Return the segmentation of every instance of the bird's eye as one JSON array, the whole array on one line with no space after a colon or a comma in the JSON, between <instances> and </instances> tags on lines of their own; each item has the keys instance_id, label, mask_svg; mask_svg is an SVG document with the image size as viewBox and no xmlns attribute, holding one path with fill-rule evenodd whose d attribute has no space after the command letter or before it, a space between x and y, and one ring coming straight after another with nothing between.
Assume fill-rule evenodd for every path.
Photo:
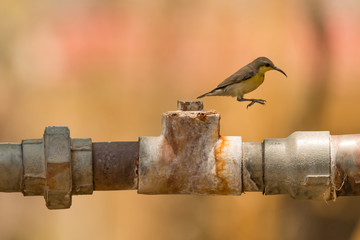
<instances>
[{"instance_id":1,"label":"bird's eye","mask_svg":"<svg viewBox=\"0 0 360 240\"><path fill-rule=\"evenodd\" d=\"M268 63L265 64L266 67L270 67L270 64Z\"/></svg>"}]
</instances>

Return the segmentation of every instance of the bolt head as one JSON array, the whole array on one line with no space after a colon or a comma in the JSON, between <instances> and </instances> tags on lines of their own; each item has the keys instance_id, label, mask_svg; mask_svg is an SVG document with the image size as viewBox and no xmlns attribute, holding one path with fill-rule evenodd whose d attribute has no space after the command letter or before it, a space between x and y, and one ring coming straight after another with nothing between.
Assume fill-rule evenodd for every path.
<instances>
[{"instance_id":1,"label":"bolt head","mask_svg":"<svg viewBox=\"0 0 360 240\"><path fill-rule=\"evenodd\" d=\"M192 101L178 100L177 102L177 106L178 110L185 111L202 111L203 109L203 102L201 101Z\"/></svg>"}]
</instances>

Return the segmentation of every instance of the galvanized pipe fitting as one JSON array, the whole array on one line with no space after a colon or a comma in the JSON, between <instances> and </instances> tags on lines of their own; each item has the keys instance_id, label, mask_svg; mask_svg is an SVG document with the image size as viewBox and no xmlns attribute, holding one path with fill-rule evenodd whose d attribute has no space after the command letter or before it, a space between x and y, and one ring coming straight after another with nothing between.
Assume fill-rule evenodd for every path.
<instances>
[{"instance_id":1,"label":"galvanized pipe fitting","mask_svg":"<svg viewBox=\"0 0 360 240\"><path fill-rule=\"evenodd\" d=\"M240 195L242 191L241 171L242 144L241 137L219 137L219 125L220 115L213 111L202 111L202 101L191 102L179 101L178 105L179 111L171 111L163 114L162 119L162 134L158 137L140 137L139 142L139 180L138 193L147 194L223 194Z\"/></svg>"},{"instance_id":2,"label":"galvanized pipe fitting","mask_svg":"<svg viewBox=\"0 0 360 240\"><path fill-rule=\"evenodd\" d=\"M93 190L92 155L92 144L91 139L71 139L68 127L46 127L43 139L33 139L23 140L21 144L12 144L6 143L0 144L0 191L5 192L23 192L24 196L29 196L44 195L48 209L70 208L71 204L71 196L74 194L92 194Z\"/></svg>"},{"instance_id":3,"label":"galvanized pipe fitting","mask_svg":"<svg viewBox=\"0 0 360 240\"><path fill-rule=\"evenodd\" d=\"M303 199L323 199L328 200L332 199L332 187L330 183L330 136L329 132L295 132L288 137L283 139L265 139L264 144L264 192L266 195L287 193L294 198Z\"/></svg>"}]
</instances>

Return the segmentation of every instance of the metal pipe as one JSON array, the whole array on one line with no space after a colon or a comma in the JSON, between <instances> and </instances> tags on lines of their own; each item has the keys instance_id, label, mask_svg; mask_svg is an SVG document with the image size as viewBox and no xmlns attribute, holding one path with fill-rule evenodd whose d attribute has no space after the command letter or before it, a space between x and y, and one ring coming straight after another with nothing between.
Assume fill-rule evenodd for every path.
<instances>
[{"instance_id":1,"label":"metal pipe","mask_svg":"<svg viewBox=\"0 0 360 240\"><path fill-rule=\"evenodd\" d=\"M140 147L139 158L139 182L138 193L147 194L213 194L240 195L242 191L242 180L241 176L242 160L242 147L241 137L220 137L219 133L220 129L219 127L220 115L214 111L202 111L202 101L195 101L187 104L182 101L178 103L179 111L171 111L163 114L162 119L162 135L158 137L140 137L139 143ZM188 112L188 106L192 107Z\"/></svg>"},{"instance_id":2,"label":"metal pipe","mask_svg":"<svg viewBox=\"0 0 360 240\"><path fill-rule=\"evenodd\" d=\"M360 196L360 134L354 134L352 135L339 135L331 136L331 160L332 182L334 186L334 190L336 191L336 196Z\"/></svg>"},{"instance_id":3,"label":"metal pipe","mask_svg":"<svg viewBox=\"0 0 360 240\"><path fill-rule=\"evenodd\" d=\"M137 189L138 176L137 175L138 155L139 147L138 142L98 142L92 144L93 158L93 170L94 174L93 178L94 184L94 190L133 190Z\"/></svg>"},{"instance_id":4,"label":"metal pipe","mask_svg":"<svg viewBox=\"0 0 360 240\"><path fill-rule=\"evenodd\" d=\"M22 188L23 174L22 153L21 148L21 144L7 143L1 143L0 146L0 192L20 192Z\"/></svg>"},{"instance_id":5,"label":"metal pipe","mask_svg":"<svg viewBox=\"0 0 360 240\"><path fill-rule=\"evenodd\" d=\"M280 139L264 139L264 193L267 195L288 193L292 198L303 199L319 199L332 200L332 187L330 183L330 136L329 132L323 132L295 132L286 138Z\"/></svg>"},{"instance_id":6,"label":"metal pipe","mask_svg":"<svg viewBox=\"0 0 360 240\"><path fill-rule=\"evenodd\" d=\"M252 142L243 142L243 170L242 174L243 186L243 192L253 191L254 192L263 191L264 187L264 176L263 145L262 143Z\"/></svg>"},{"instance_id":7,"label":"metal pipe","mask_svg":"<svg viewBox=\"0 0 360 240\"><path fill-rule=\"evenodd\" d=\"M220 136L220 115L214 111L204 111L202 101L178 101L178 110L167 112L162 115L162 134L156 137L140 137L138 142L109 142L93 143L89 138L71 139L69 129L65 127L47 127L42 139L26 139L20 144L0 143L0 192L23 192L24 196L44 195L48 209L70 208L72 195L85 194L92 194L93 190L136 190L142 194L192 194L239 195L243 192L249 191L262 192L266 195L279 194L288 194L295 199L315 199L334 200L339 196L360 196L360 135L344 135L332 136L327 132L296 132L284 139L265 139L263 143L243 142L240 136Z\"/></svg>"}]
</instances>

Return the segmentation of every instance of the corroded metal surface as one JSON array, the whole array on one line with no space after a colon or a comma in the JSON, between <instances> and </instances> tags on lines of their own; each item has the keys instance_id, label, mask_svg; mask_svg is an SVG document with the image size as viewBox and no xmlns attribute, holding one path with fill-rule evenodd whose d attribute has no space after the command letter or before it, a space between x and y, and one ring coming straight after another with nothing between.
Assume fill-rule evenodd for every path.
<instances>
[{"instance_id":1,"label":"corroded metal surface","mask_svg":"<svg viewBox=\"0 0 360 240\"><path fill-rule=\"evenodd\" d=\"M68 127L46 127L44 135L44 143L45 151L46 169L47 177L46 181L45 196L46 204L49 209L58 209L69 208L71 205L72 181L71 166L70 139L70 133Z\"/></svg>"},{"instance_id":2,"label":"corroded metal surface","mask_svg":"<svg viewBox=\"0 0 360 240\"><path fill-rule=\"evenodd\" d=\"M355 134L351 135L339 135L331 136L332 156L332 178L336 193L337 196L356 196L360 195L360 134Z\"/></svg>"},{"instance_id":3,"label":"corroded metal surface","mask_svg":"<svg viewBox=\"0 0 360 240\"><path fill-rule=\"evenodd\" d=\"M219 123L220 115L213 111L172 111L163 114L162 121L162 135L158 137L140 137L139 168L139 183L138 192L145 194L241 194L241 137L219 137Z\"/></svg>"},{"instance_id":4,"label":"corroded metal surface","mask_svg":"<svg viewBox=\"0 0 360 240\"><path fill-rule=\"evenodd\" d=\"M93 143L93 150L94 190L132 190L137 189L137 173L138 151L138 142L99 142L97 143Z\"/></svg>"},{"instance_id":5,"label":"corroded metal surface","mask_svg":"<svg viewBox=\"0 0 360 240\"><path fill-rule=\"evenodd\" d=\"M177 109L183 111L202 111L203 109L203 102L201 101L190 101L178 100L177 103Z\"/></svg>"},{"instance_id":6,"label":"corroded metal surface","mask_svg":"<svg viewBox=\"0 0 360 240\"><path fill-rule=\"evenodd\" d=\"M264 191L263 174L263 164L264 166L263 157L263 144L256 142L244 142L243 145L243 192L252 191Z\"/></svg>"},{"instance_id":7,"label":"corroded metal surface","mask_svg":"<svg viewBox=\"0 0 360 240\"><path fill-rule=\"evenodd\" d=\"M215 194L227 195L239 195L243 192L242 185L242 141L241 137L229 136L221 136L215 145L214 149L215 171L215 175L216 177L214 181L217 182L217 190Z\"/></svg>"}]
</instances>

